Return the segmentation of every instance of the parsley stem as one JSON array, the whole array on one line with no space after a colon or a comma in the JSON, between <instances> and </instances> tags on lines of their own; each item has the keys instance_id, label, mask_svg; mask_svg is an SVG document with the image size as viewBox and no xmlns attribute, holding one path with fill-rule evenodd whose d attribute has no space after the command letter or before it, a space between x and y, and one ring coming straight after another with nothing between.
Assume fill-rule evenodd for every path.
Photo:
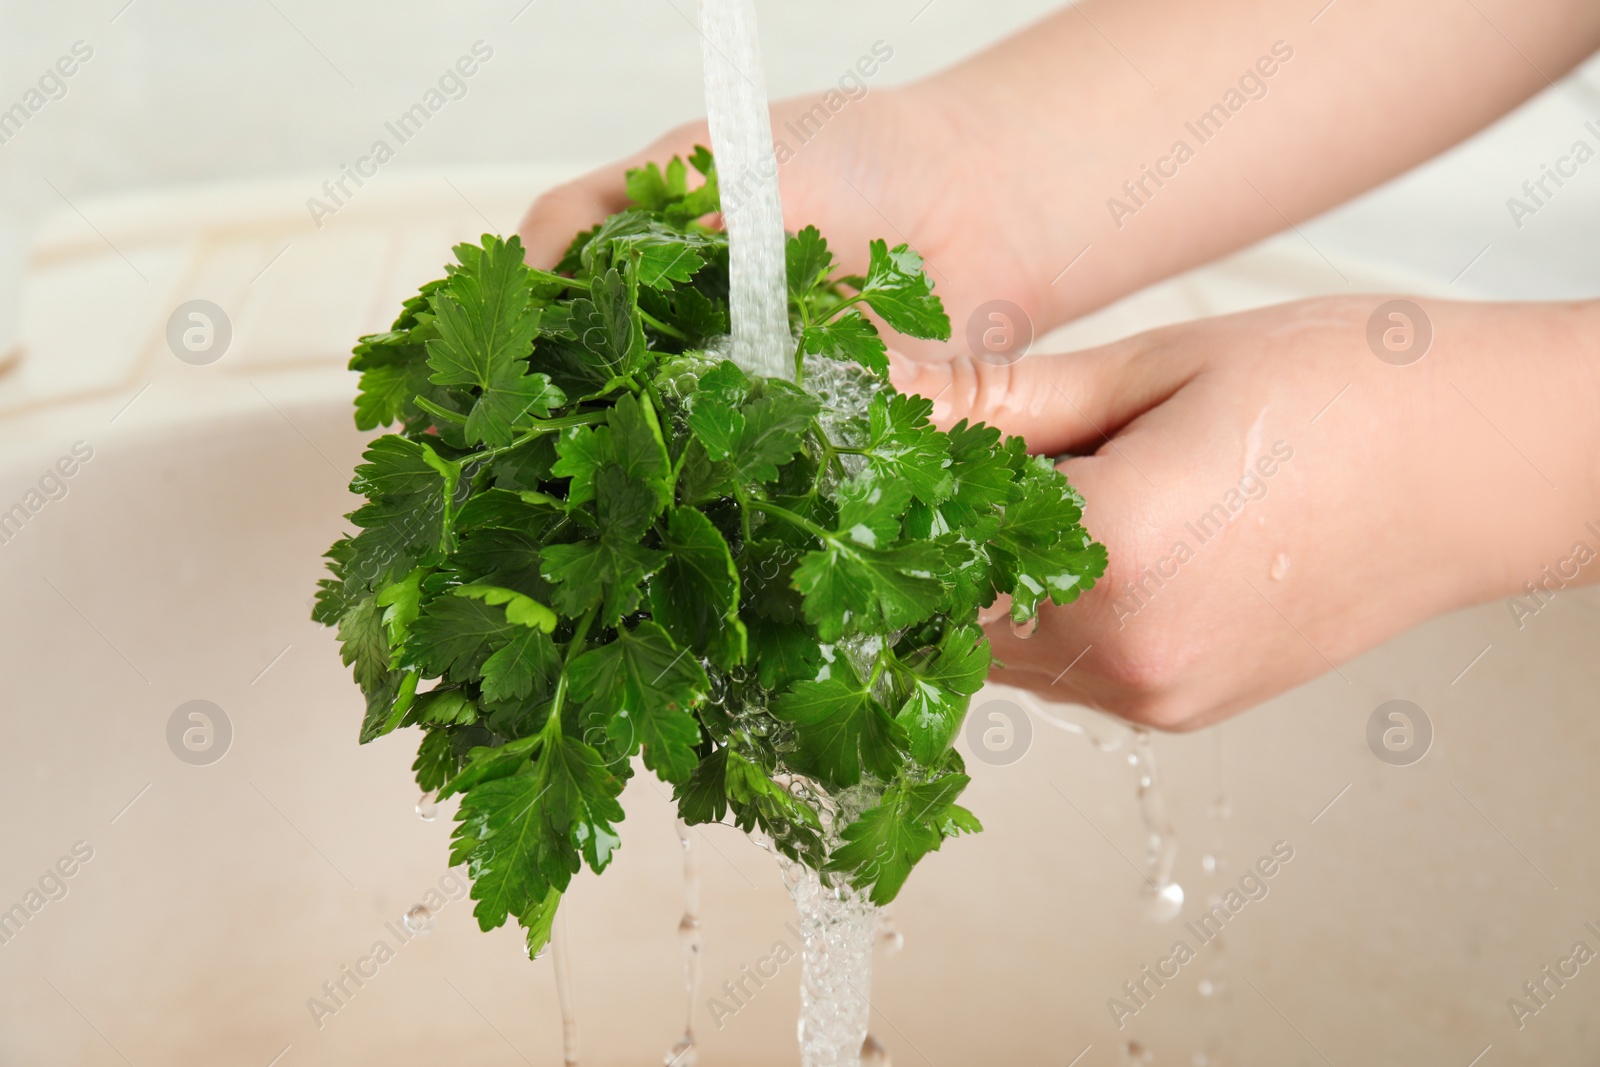
<instances>
[{"instance_id":1,"label":"parsley stem","mask_svg":"<svg viewBox=\"0 0 1600 1067\"><path fill-rule=\"evenodd\" d=\"M808 519L794 512L777 505L761 501L749 500L741 495L740 503L742 510L753 509L782 519L812 534L820 539L828 539L833 536L830 532Z\"/></svg>"},{"instance_id":2,"label":"parsley stem","mask_svg":"<svg viewBox=\"0 0 1600 1067\"><path fill-rule=\"evenodd\" d=\"M543 729L551 729L551 723L559 723L560 718L569 684L569 667L576 657L587 646L587 635L598 609L597 605L590 608L579 621L572 637L569 642L552 700L550 719ZM553 727L559 732L560 725Z\"/></svg>"},{"instance_id":3,"label":"parsley stem","mask_svg":"<svg viewBox=\"0 0 1600 1067\"><path fill-rule=\"evenodd\" d=\"M563 664L563 675L574 659L586 646L588 632L598 612L598 604L591 607L579 621L572 638L569 642L567 651Z\"/></svg>"},{"instance_id":4,"label":"parsley stem","mask_svg":"<svg viewBox=\"0 0 1600 1067\"><path fill-rule=\"evenodd\" d=\"M412 399L415 406L437 419L441 419L449 423L460 426L464 426L467 420L466 416L457 412L450 411L422 396L418 395Z\"/></svg>"},{"instance_id":5,"label":"parsley stem","mask_svg":"<svg viewBox=\"0 0 1600 1067\"><path fill-rule=\"evenodd\" d=\"M527 428L523 434L507 445L473 454L463 458L482 463L518 448L544 433L556 432L569 427L591 425L604 420L607 414L603 411L594 411L575 414L547 420L531 420L531 428Z\"/></svg>"},{"instance_id":6,"label":"parsley stem","mask_svg":"<svg viewBox=\"0 0 1600 1067\"><path fill-rule=\"evenodd\" d=\"M735 487L734 494L739 509L744 546L748 546L753 539L750 520L751 503L742 488Z\"/></svg>"},{"instance_id":7,"label":"parsley stem","mask_svg":"<svg viewBox=\"0 0 1600 1067\"><path fill-rule=\"evenodd\" d=\"M640 307L639 314L644 322L659 332L681 341L687 342L689 338L687 334L675 327L660 321Z\"/></svg>"},{"instance_id":8,"label":"parsley stem","mask_svg":"<svg viewBox=\"0 0 1600 1067\"><path fill-rule=\"evenodd\" d=\"M797 385L802 384L804 375L803 361L805 338L805 331L812 326L812 321L808 301L803 298L798 298L792 301L798 312L801 322L801 329L794 356L794 380Z\"/></svg>"},{"instance_id":9,"label":"parsley stem","mask_svg":"<svg viewBox=\"0 0 1600 1067\"><path fill-rule=\"evenodd\" d=\"M833 466L838 472L841 478L848 478L848 473L839 457L839 453L844 450L832 443L817 420L812 419L812 429L824 450L824 463Z\"/></svg>"},{"instance_id":10,"label":"parsley stem","mask_svg":"<svg viewBox=\"0 0 1600 1067\"><path fill-rule=\"evenodd\" d=\"M857 293L832 307L824 318L823 323L831 321L843 311L856 304L863 302L866 298L865 293Z\"/></svg>"}]
</instances>

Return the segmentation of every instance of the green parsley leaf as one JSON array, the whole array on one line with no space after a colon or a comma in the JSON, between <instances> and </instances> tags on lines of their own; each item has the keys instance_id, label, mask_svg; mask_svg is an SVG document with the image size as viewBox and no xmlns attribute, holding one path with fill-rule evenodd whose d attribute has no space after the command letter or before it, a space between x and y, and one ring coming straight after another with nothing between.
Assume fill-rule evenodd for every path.
<instances>
[{"instance_id":1,"label":"green parsley leaf","mask_svg":"<svg viewBox=\"0 0 1600 1067\"><path fill-rule=\"evenodd\" d=\"M445 596L435 598L424 606L412 625L407 659L432 676L448 676L452 681L463 682L476 680L484 660L516 636L517 625L508 621L505 609L463 597Z\"/></svg>"},{"instance_id":2,"label":"green parsley leaf","mask_svg":"<svg viewBox=\"0 0 1600 1067\"><path fill-rule=\"evenodd\" d=\"M876 240L871 243L869 270L861 292L866 301L893 329L913 337L949 340L950 324L940 299L932 293L933 284L924 271L922 257L903 243L890 250L884 240Z\"/></svg>"},{"instance_id":3,"label":"green parsley leaf","mask_svg":"<svg viewBox=\"0 0 1600 1067\"><path fill-rule=\"evenodd\" d=\"M467 862L476 906L474 912L484 931L501 926L509 915L525 915L553 889L564 891L580 865L580 854L598 873L606 866L619 838L611 824L621 820L624 814L616 799L617 783L593 748L556 730L546 738L537 759L518 773L482 782L463 794L453 838L452 864Z\"/></svg>"},{"instance_id":4,"label":"green parsley leaf","mask_svg":"<svg viewBox=\"0 0 1600 1067\"><path fill-rule=\"evenodd\" d=\"M806 554L793 579L804 599L804 613L824 642L832 642L851 632L888 633L925 619L937 609L946 589L940 576L947 558L941 546L926 542L889 543L899 534L898 510L903 509L909 487L902 483L871 482L848 485L840 510L838 530L826 538L822 549Z\"/></svg>"},{"instance_id":5,"label":"green parsley leaf","mask_svg":"<svg viewBox=\"0 0 1600 1067\"><path fill-rule=\"evenodd\" d=\"M452 275L448 286L435 292L431 303L439 336L427 345L434 384L475 386L481 391L466 422L466 440L494 445L510 444L513 423L529 411L540 418L565 402L565 395L552 384L548 375L527 373L526 355L530 354L541 316L533 305L523 250L519 238L504 241L486 235L482 249L466 244L455 249L461 265Z\"/></svg>"},{"instance_id":6,"label":"green parsley leaf","mask_svg":"<svg viewBox=\"0 0 1600 1067\"><path fill-rule=\"evenodd\" d=\"M850 873L857 887L871 886L869 900L881 906L890 903L898 894L914 865L941 845L943 838L957 832L973 832L980 827L970 813L952 803L971 780L964 774L950 774L926 783L890 785L879 804L869 809L842 831L846 844L836 850L825 869Z\"/></svg>"},{"instance_id":7,"label":"green parsley leaf","mask_svg":"<svg viewBox=\"0 0 1600 1067\"><path fill-rule=\"evenodd\" d=\"M803 330L802 341L806 352L842 360L854 360L882 379L889 372L888 349L872 322L857 311L851 310L828 322L809 326Z\"/></svg>"},{"instance_id":8,"label":"green parsley leaf","mask_svg":"<svg viewBox=\"0 0 1600 1067\"><path fill-rule=\"evenodd\" d=\"M556 607L567 617L579 617L593 607L603 605L601 620L606 626L615 626L624 615L630 614L638 607L642 594L641 583L667 561L666 553L609 537L600 540L548 546L544 553L544 577L557 585L553 600Z\"/></svg>"},{"instance_id":9,"label":"green parsley leaf","mask_svg":"<svg viewBox=\"0 0 1600 1067\"><path fill-rule=\"evenodd\" d=\"M846 787L859 783L864 771L885 779L893 778L901 762L901 752L907 741L903 728L887 713L841 655L832 662L828 679L798 683L772 706L772 715L795 726L798 748L791 759L796 770Z\"/></svg>"},{"instance_id":10,"label":"green parsley leaf","mask_svg":"<svg viewBox=\"0 0 1600 1067\"><path fill-rule=\"evenodd\" d=\"M788 291L791 298L797 301L803 301L822 283L832 269L833 256L819 230L813 226L807 226L788 240L786 247L786 260Z\"/></svg>"},{"instance_id":11,"label":"green parsley leaf","mask_svg":"<svg viewBox=\"0 0 1600 1067\"><path fill-rule=\"evenodd\" d=\"M651 613L680 646L690 648L729 669L746 661L747 632L738 614L740 579L726 540L701 511L687 507L673 510L661 545L670 558L651 582Z\"/></svg>"},{"instance_id":12,"label":"green parsley leaf","mask_svg":"<svg viewBox=\"0 0 1600 1067\"><path fill-rule=\"evenodd\" d=\"M694 749L701 735L691 708L704 694L709 683L699 661L685 648L676 647L665 629L648 621L631 630L619 630L616 640L586 652L573 661L569 670L574 698L585 702L585 712L598 717L608 733L630 753L643 746L645 765L671 783L686 781L697 761Z\"/></svg>"},{"instance_id":13,"label":"green parsley leaf","mask_svg":"<svg viewBox=\"0 0 1600 1067\"><path fill-rule=\"evenodd\" d=\"M948 438L934 428L928 418L933 406L932 401L919 396L881 392L873 397L869 410L870 439L866 447L869 467L875 475L887 481L904 481L917 498L929 504L938 504L952 496L954 485Z\"/></svg>"},{"instance_id":14,"label":"green parsley leaf","mask_svg":"<svg viewBox=\"0 0 1600 1067\"><path fill-rule=\"evenodd\" d=\"M918 763L930 768L938 766L959 732L971 697L983 685L991 659L989 643L977 626L965 625L948 629L937 647L907 661L893 660L897 676L907 695L895 718L907 732L910 753Z\"/></svg>"},{"instance_id":15,"label":"green parsley leaf","mask_svg":"<svg viewBox=\"0 0 1600 1067\"><path fill-rule=\"evenodd\" d=\"M1027 462L1021 481L1022 497L1004 509L1004 517L992 541L992 553L1004 577L1003 590L1012 596L1012 617L1019 621L1031 617L1045 597L1057 604L1069 603L1104 573L1106 558L1103 546L1093 543L1081 526L1082 500L1043 456Z\"/></svg>"}]
</instances>

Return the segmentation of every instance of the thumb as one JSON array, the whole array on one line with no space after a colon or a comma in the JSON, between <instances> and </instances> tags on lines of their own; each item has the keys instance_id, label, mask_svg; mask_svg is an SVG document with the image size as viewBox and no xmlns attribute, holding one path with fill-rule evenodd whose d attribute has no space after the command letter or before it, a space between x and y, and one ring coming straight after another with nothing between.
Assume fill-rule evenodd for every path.
<instances>
[{"instance_id":1,"label":"thumb","mask_svg":"<svg viewBox=\"0 0 1600 1067\"><path fill-rule=\"evenodd\" d=\"M890 352L890 380L900 392L919 394L934 401L932 420L943 429L963 419L991 424L1007 434L1025 438L1032 453L1053 455L1092 452L1140 415L1167 400L1193 375L1176 360L1152 358L1152 346L1136 338L1106 346L1063 354L1030 354L1014 361L962 354L943 359L926 359Z\"/></svg>"}]
</instances>

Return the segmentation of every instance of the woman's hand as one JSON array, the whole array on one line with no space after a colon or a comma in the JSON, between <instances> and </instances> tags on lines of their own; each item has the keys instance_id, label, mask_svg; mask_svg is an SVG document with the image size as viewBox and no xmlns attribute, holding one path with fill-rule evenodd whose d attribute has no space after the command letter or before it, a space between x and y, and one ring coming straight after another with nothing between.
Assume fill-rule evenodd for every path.
<instances>
[{"instance_id":1,"label":"woman's hand","mask_svg":"<svg viewBox=\"0 0 1600 1067\"><path fill-rule=\"evenodd\" d=\"M1573 556L1576 541L1597 542L1586 522L1600 523L1600 304L1465 304L1424 301L1406 352L1405 320L1379 316L1400 361L1415 356L1430 322L1432 345L1417 362L1399 366L1379 358L1369 343L1369 322L1386 297L1311 300L1157 330L1107 347L1068 355L1028 357L1010 366L897 358L891 374L898 388L936 398L934 418L944 425L969 416L1024 436L1035 453L1091 452L1060 465L1087 500L1086 526L1109 549L1109 573L1075 605L1045 609L1035 635L1020 640L1003 621L990 629L1002 680L1050 698L1087 703L1163 729L1191 729L1224 718L1329 670L1425 618L1470 604L1525 593L1524 584Z\"/></svg>"},{"instance_id":2,"label":"woman's hand","mask_svg":"<svg viewBox=\"0 0 1600 1067\"><path fill-rule=\"evenodd\" d=\"M959 335L976 305L992 299L1008 299L1031 317L1041 317L1049 280L1059 269L1043 241L1040 225L1002 192L1007 177L992 153L972 150L987 136L971 127L976 120L968 98L949 94L934 84L864 90L833 114L821 105L822 96L784 100L772 108L785 220L791 230L817 225L848 272L865 273L869 241L907 242L922 254ZM711 143L703 120L672 131L637 154L549 192L533 204L519 227L531 264L547 267L559 259L573 235L628 205L622 184L626 170L689 155L696 146ZM739 176L719 174L725 197ZM933 344L906 339L926 352L937 351Z\"/></svg>"},{"instance_id":3,"label":"woman's hand","mask_svg":"<svg viewBox=\"0 0 1600 1067\"><path fill-rule=\"evenodd\" d=\"M829 112L822 94L782 101L772 108L785 218L790 230L816 224L849 270L862 270L868 240L905 241L925 256L954 326L954 342L946 349L911 341L917 354L968 353L967 333L1023 322L1015 313L973 315L990 300L1013 303L1041 333L1166 277L1214 259L1364 191L1482 128L1600 48L1600 7L1591 0L1479 0L1478 4L1442 5L1432 0L1345 0L1308 28L1305 13L1260 0L1121 0L1091 16L1070 5L927 80L901 87L872 84ZM704 122L678 128L635 156L552 191L532 206L520 228L531 263L551 266L577 231L624 207L623 172L710 143ZM1202 119L1226 124L1225 136L1197 132ZM1516 23L1516 50L1492 27ZM875 78L897 78L892 65Z\"/></svg>"}]
</instances>

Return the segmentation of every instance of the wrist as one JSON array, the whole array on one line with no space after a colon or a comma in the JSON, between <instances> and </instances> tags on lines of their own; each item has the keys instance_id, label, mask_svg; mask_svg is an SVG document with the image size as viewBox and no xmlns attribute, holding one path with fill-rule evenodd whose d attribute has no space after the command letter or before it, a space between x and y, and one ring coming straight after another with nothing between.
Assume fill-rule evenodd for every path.
<instances>
[{"instance_id":1,"label":"wrist","mask_svg":"<svg viewBox=\"0 0 1600 1067\"><path fill-rule=\"evenodd\" d=\"M1457 541L1466 595L1448 607L1524 595L1557 577L1562 586L1600 581L1600 408L1600 300L1583 303L1443 305L1434 329L1440 350L1431 355L1435 402L1453 426L1430 462L1458 502L1455 521L1476 527L1477 537Z\"/></svg>"}]
</instances>

